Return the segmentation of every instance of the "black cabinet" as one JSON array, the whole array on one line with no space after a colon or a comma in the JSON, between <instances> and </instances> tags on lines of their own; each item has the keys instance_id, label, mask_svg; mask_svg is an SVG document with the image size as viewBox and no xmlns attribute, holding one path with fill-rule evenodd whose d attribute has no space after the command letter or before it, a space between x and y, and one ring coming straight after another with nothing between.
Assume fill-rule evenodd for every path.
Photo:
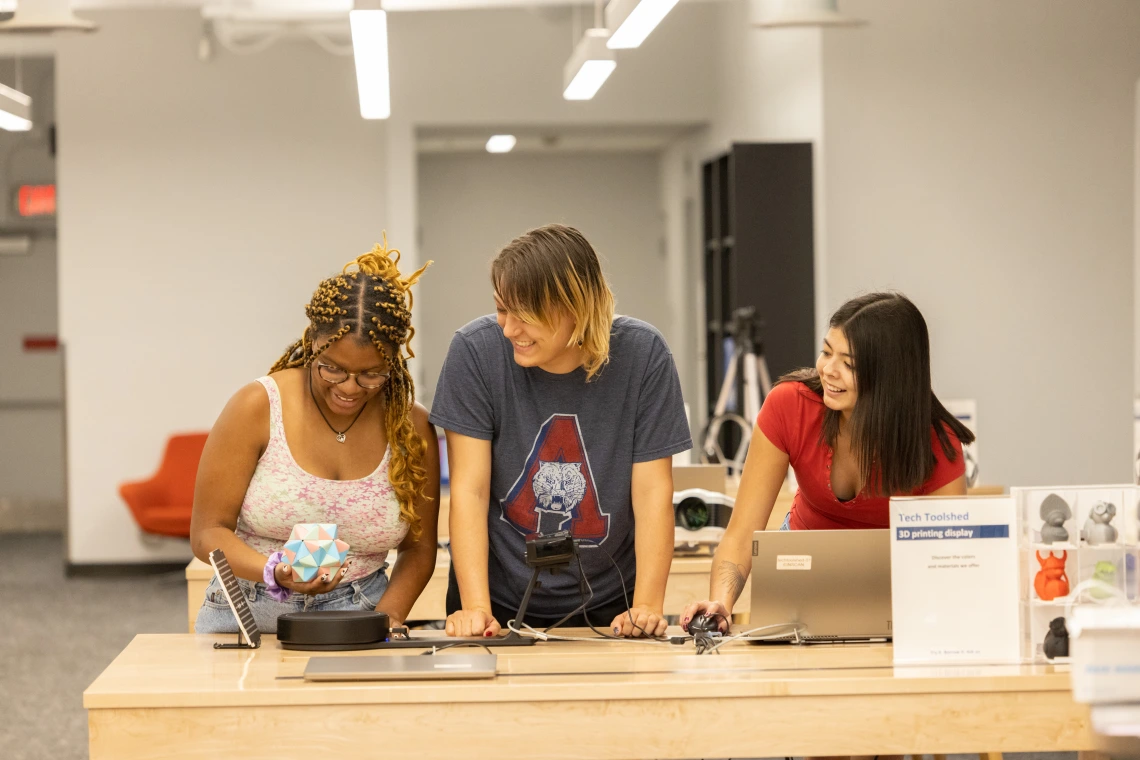
<instances>
[{"instance_id":1,"label":"black cabinet","mask_svg":"<svg viewBox=\"0 0 1140 760\"><path fill-rule=\"evenodd\" d=\"M772 379L794 369L813 365L817 351L814 318L814 252L812 143L767 143L763 144L734 144L730 152L704 164L702 177L704 262L706 316L708 413L711 417L731 354L731 346L725 344L735 311L752 306L760 322L757 347L762 343ZM729 438L721 440L726 452L735 449L734 432L725 431ZM738 397L737 409L744 408Z\"/></svg>"}]
</instances>

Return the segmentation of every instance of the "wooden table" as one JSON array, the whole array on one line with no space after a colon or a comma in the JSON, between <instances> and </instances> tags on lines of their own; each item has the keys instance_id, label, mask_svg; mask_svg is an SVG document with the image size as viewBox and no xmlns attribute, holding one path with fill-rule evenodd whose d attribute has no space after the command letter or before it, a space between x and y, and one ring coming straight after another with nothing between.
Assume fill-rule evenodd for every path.
<instances>
[{"instance_id":1,"label":"wooden table","mask_svg":"<svg viewBox=\"0 0 1140 760\"><path fill-rule=\"evenodd\" d=\"M282 650L271 635L258 651L213 650L212 643L232 636L138 635L83 694L89 715L91 759L281 758L316 752L340 760L383 757L449 758L498 758L515 755L537 758L700 758L1088 750L1095 748L1087 706L1074 704L1065 666L892 668L890 645L771 647L733 643L719 655L694 656L691 644L678 646L623 642L549 642L523 649L499 649L499 675L493 681L306 683L300 677L310 654ZM344 654L389 656L376 651Z\"/></svg>"}]
</instances>

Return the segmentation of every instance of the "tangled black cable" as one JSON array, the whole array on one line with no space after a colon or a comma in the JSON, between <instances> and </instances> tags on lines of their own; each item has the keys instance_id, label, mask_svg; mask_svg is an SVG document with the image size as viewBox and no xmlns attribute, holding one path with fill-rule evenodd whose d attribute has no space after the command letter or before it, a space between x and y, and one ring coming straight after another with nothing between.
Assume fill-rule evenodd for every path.
<instances>
[{"instance_id":1,"label":"tangled black cable","mask_svg":"<svg viewBox=\"0 0 1140 760\"><path fill-rule=\"evenodd\" d=\"M628 619L633 627L638 630L648 638L656 640L660 638L650 633L636 623L633 618L629 594L624 577L620 567L609 552L600 543L596 545L605 555L613 565L618 573L623 592L623 601L625 601ZM608 636L608 638L621 638L617 636ZM596 631L591 623L590 628ZM587 615L587 623L590 623Z\"/></svg>"}]
</instances>

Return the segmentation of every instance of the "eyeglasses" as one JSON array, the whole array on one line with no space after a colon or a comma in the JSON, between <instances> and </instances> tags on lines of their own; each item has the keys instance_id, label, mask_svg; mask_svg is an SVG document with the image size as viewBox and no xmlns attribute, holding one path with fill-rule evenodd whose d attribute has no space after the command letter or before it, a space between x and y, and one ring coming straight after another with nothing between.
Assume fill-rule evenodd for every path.
<instances>
[{"instance_id":1,"label":"eyeglasses","mask_svg":"<svg viewBox=\"0 0 1140 760\"><path fill-rule=\"evenodd\" d=\"M355 377L358 385L364 389L376 389L381 387L390 379L391 372L366 371L362 372L349 372L339 367L317 362L318 373L323 380L331 384L337 385L345 382L351 377Z\"/></svg>"}]
</instances>

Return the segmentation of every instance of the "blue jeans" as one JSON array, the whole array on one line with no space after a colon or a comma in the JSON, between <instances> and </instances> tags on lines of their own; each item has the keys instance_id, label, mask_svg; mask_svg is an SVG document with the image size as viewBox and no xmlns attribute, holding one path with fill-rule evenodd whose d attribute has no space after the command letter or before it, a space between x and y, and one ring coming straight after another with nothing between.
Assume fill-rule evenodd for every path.
<instances>
[{"instance_id":1,"label":"blue jeans","mask_svg":"<svg viewBox=\"0 0 1140 760\"><path fill-rule=\"evenodd\" d=\"M276 633L278 615L294 612L324 610L375 610L388 584L385 564L369 576L347 583L343 583L328 593L317 595L292 594L283 602L278 602L268 595L265 583L237 579L261 633ZM200 634L237 633L237 621L226 600L216 574L208 587L195 624L195 632Z\"/></svg>"},{"instance_id":2,"label":"blue jeans","mask_svg":"<svg viewBox=\"0 0 1140 760\"><path fill-rule=\"evenodd\" d=\"M791 530L790 527L790 511L786 516L779 530L783 531L787 531Z\"/></svg>"}]
</instances>

